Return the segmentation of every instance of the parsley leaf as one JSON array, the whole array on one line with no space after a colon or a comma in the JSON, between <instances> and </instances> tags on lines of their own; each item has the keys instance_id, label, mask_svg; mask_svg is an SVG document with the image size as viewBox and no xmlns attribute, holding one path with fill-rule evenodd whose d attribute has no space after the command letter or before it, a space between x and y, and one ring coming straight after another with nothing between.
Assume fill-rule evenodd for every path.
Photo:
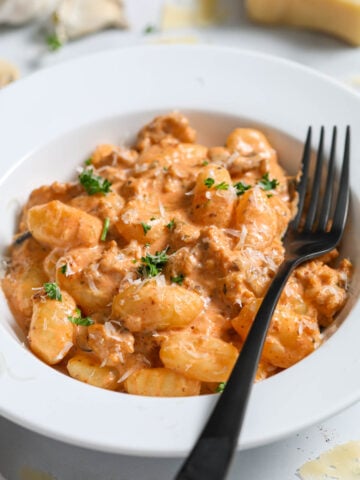
<instances>
[{"instance_id":1,"label":"parsley leaf","mask_svg":"<svg viewBox=\"0 0 360 480\"><path fill-rule=\"evenodd\" d=\"M67 271L67 264L65 264L61 266L60 270L62 274L66 275Z\"/></svg>"},{"instance_id":2,"label":"parsley leaf","mask_svg":"<svg viewBox=\"0 0 360 480\"><path fill-rule=\"evenodd\" d=\"M275 189L279 184L278 180L274 179L270 180L269 175L269 173L265 173L262 177L260 181L259 180L259 184L263 189L263 190L267 191Z\"/></svg>"},{"instance_id":3,"label":"parsley leaf","mask_svg":"<svg viewBox=\"0 0 360 480\"><path fill-rule=\"evenodd\" d=\"M217 190L228 190L229 188L229 184L225 182L222 182L215 186L216 191Z\"/></svg>"},{"instance_id":4,"label":"parsley leaf","mask_svg":"<svg viewBox=\"0 0 360 480\"><path fill-rule=\"evenodd\" d=\"M94 322L90 317L82 317L82 315L80 309L76 309L76 313L77 315L78 316L74 317L69 316L68 319L71 322L76 325L81 326L89 326L95 323Z\"/></svg>"},{"instance_id":5,"label":"parsley leaf","mask_svg":"<svg viewBox=\"0 0 360 480\"><path fill-rule=\"evenodd\" d=\"M143 222L141 222L141 223L143 230L145 236L150 229L151 231L152 226Z\"/></svg>"},{"instance_id":6,"label":"parsley leaf","mask_svg":"<svg viewBox=\"0 0 360 480\"><path fill-rule=\"evenodd\" d=\"M88 158L84 163L86 163L84 164L88 166L92 164L92 157Z\"/></svg>"},{"instance_id":7,"label":"parsley leaf","mask_svg":"<svg viewBox=\"0 0 360 480\"><path fill-rule=\"evenodd\" d=\"M216 389L217 394L218 393L222 393L224 390L226 386L226 383L228 382L221 382Z\"/></svg>"},{"instance_id":8,"label":"parsley leaf","mask_svg":"<svg viewBox=\"0 0 360 480\"><path fill-rule=\"evenodd\" d=\"M207 188L211 188L214 185L215 181L213 178L209 177L208 178L204 180L204 184Z\"/></svg>"},{"instance_id":9,"label":"parsley leaf","mask_svg":"<svg viewBox=\"0 0 360 480\"><path fill-rule=\"evenodd\" d=\"M103 228L101 236L101 241L106 241L106 239L110 225L110 218L108 217L107 216L104 220Z\"/></svg>"},{"instance_id":10,"label":"parsley leaf","mask_svg":"<svg viewBox=\"0 0 360 480\"><path fill-rule=\"evenodd\" d=\"M175 227L175 219L172 219L166 226L170 231L174 229Z\"/></svg>"},{"instance_id":11,"label":"parsley leaf","mask_svg":"<svg viewBox=\"0 0 360 480\"><path fill-rule=\"evenodd\" d=\"M202 166L206 166L209 165L209 161L205 160L204 162L203 160Z\"/></svg>"},{"instance_id":12,"label":"parsley leaf","mask_svg":"<svg viewBox=\"0 0 360 480\"><path fill-rule=\"evenodd\" d=\"M179 275L175 277L171 277L170 279L172 283L175 283L179 285L182 285L185 278L186 277L182 274Z\"/></svg>"},{"instance_id":13,"label":"parsley leaf","mask_svg":"<svg viewBox=\"0 0 360 480\"><path fill-rule=\"evenodd\" d=\"M148 278L153 277L161 273L162 269L166 264L169 258L167 254L168 247L161 251L156 251L155 255L147 253L145 257L141 257L141 265L138 269L138 273L144 278Z\"/></svg>"},{"instance_id":14,"label":"parsley leaf","mask_svg":"<svg viewBox=\"0 0 360 480\"><path fill-rule=\"evenodd\" d=\"M248 190L252 187L251 186L243 183L241 181L233 185L236 190L237 197L242 195Z\"/></svg>"},{"instance_id":15,"label":"parsley leaf","mask_svg":"<svg viewBox=\"0 0 360 480\"><path fill-rule=\"evenodd\" d=\"M148 25L144 28L143 33L146 34L156 33L157 31L157 27L154 25L148 24L150 25Z\"/></svg>"},{"instance_id":16,"label":"parsley leaf","mask_svg":"<svg viewBox=\"0 0 360 480\"><path fill-rule=\"evenodd\" d=\"M63 45L62 43L56 34L52 34L54 35L50 35L46 38L46 42L50 51L54 52L60 49Z\"/></svg>"},{"instance_id":17,"label":"parsley leaf","mask_svg":"<svg viewBox=\"0 0 360 480\"><path fill-rule=\"evenodd\" d=\"M93 173L93 168L89 168L84 170L79 175L79 180L89 195L95 195L93 194L101 193L105 195L111 191L111 183L106 179Z\"/></svg>"},{"instance_id":18,"label":"parsley leaf","mask_svg":"<svg viewBox=\"0 0 360 480\"><path fill-rule=\"evenodd\" d=\"M59 286L57 285L58 284L54 282L52 283L45 283L44 286L43 286L46 293L49 298L55 300L62 301L62 295Z\"/></svg>"}]
</instances>

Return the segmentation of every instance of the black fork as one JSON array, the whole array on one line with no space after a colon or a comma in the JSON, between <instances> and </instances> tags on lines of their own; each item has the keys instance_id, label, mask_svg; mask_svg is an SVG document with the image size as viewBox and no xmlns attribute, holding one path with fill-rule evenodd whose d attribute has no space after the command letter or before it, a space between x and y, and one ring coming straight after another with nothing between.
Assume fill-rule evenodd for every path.
<instances>
[{"instance_id":1,"label":"black fork","mask_svg":"<svg viewBox=\"0 0 360 480\"><path fill-rule=\"evenodd\" d=\"M304 214L305 196L310 183L309 176L311 153L311 141L312 131L310 126L306 139L302 161L301 178L298 187L298 213L290 225L285 239L286 250L285 259L274 278L264 298L226 386L193 449L174 480L224 480L236 447L258 364L272 316L282 291L291 273L299 264L328 252L337 246L342 237L346 222L349 200L350 126L346 130L345 146L339 185L333 216L331 214L335 188L335 157L337 129L333 128L330 157L327 167L328 171L324 193L321 199L321 180L324 167L323 153L324 137L324 127L321 128L320 139L309 205L303 226L299 227Z\"/></svg>"}]
</instances>

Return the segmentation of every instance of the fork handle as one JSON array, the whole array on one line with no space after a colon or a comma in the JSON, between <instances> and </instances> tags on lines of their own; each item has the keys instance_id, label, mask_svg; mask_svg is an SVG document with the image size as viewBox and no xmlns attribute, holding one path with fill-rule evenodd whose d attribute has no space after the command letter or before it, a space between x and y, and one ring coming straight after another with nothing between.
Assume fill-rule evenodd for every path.
<instances>
[{"instance_id":1,"label":"fork handle","mask_svg":"<svg viewBox=\"0 0 360 480\"><path fill-rule=\"evenodd\" d=\"M243 347L234 367L228 382L193 449L174 480L224 480L238 442L238 438L245 414L250 394L256 373L258 364L272 316L282 291L291 273L297 265L297 259L293 258L283 261L268 290L258 311Z\"/></svg>"}]
</instances>

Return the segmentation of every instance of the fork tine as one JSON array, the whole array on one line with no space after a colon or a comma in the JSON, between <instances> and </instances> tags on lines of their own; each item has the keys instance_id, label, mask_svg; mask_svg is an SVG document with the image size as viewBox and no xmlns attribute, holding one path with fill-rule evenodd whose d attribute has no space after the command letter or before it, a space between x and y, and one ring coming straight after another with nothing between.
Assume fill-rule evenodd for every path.
<instances>
[{"instance_id":1,"label":"fork tine","mask_svg":"<svg viewBox=\"0 0 360 480\"><path fill-rule=\"evenodd\" d=\"M316 165L314 179L312 185L312 192L308 210L305 222L304 231L311 231L313 226L316 215L321 183L322 168L323 162L323 154L324 132L324 127L321 127L320 139L319 144L316 162Z\"/></svg>"},{"instance_id":2,"label":"fork tine","mask_svg":"<svg viewBox=\"0 0 360 480\"><path fill-rule=\"evenodd\" d=\"M301 219L304 206L308 180L309 174L309 169L311 157L311 146L312 128L311 125L308 129L306 140L303 153L301 168L301 177L297 191L299 196L298 205L298 210L295 218L292 223L293 228L297 229L299 225Z\"/></svg>"},{"instance_id":3,"label":"fork tine","mask_svg":"<svg viewBox=\"0 0 360 480\"><path fill-rule=\"evenodd\" d=\"M328 172L327 177L324 197L321 211L319 219L318 228L319 231L325 231L329 218L330 211L332 199L335 164L336 138L337 140L337 127L334 125L333 130L330 157L328 165Z\"/></svg>"},{"instance_id":4,"label":"fork tine","mask_svg":"<svg viewBox=\"0 0 360 480\"><path fill-rule=\"evenodd\" d=\"M350 152L350 126L347 126L344 153L343 161L340 180L338 196L337 195L336 207L334 215L333 223L331 231L337 234L341 237L343 231L345 227L348 207L349 201L349 174Z\"/></svg>"}]
</instances>

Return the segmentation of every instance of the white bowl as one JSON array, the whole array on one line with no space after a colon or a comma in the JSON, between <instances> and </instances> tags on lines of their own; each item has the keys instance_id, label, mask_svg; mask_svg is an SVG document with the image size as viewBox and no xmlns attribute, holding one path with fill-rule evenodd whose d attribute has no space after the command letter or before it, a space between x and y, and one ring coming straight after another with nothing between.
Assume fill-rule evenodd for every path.
<instances>
[{"instance_id":1,"label":"white bowl","mask_svg":"<svg viewBox=\"0 0 360 480\"><path fill-rule=\"evenodd\" d=\"M359 269L360 250L359 246L360 224L354 213L359 209L358 193L360 178L360 98L351 91L325 77L293 63L270 57L236 50L204 47L158 46L125 49L94 55L41 72L0 92L0 175L2 179L0 189L1 247L2 253L11 240L19 207L34 187L54 181L74 178L75 169L100 142L131 141L136 131L156 114L178 109L188 114L199 133L199 140L212 145L223 143L227 133L238 125L257 125L266 133L279 152L284 165L294 173L299 162L307 126L352 126L352 212L342 252L351 257L355 268L348 302L339 319L346 318L337 331L314 353L290 369L255 385L241 437L241 449L271 442L313 424L348 406L360 398L360 314L356 299L360 288ZM0 312L0 414L28 428L63 441L103 451L142 455L179 456L188 452L216 400L216 395L173 399L137 397L94 388L65 376L41 362L27 349L4 300L1 295Z\"/></svg>"}]
</instances>

